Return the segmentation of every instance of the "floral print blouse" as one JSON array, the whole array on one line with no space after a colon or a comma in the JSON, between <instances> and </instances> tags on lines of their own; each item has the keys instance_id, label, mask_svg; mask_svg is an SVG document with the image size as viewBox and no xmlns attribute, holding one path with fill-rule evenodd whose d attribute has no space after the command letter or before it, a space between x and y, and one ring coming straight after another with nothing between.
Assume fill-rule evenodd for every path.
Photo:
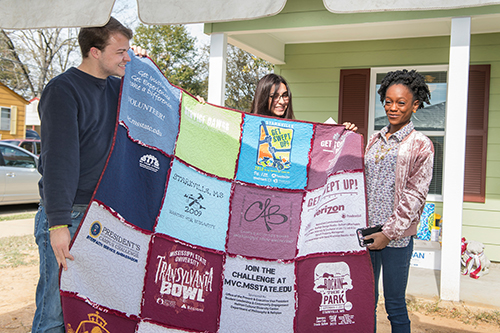
<instances>
[{"instance_id":1,"label":"floral print blouse","mask_svg":"<svg viewBox=\"0 0 500 333\"><path fill-rule=\"evenodd\" d=\"M365 154L365 167L367 190L368 213L369 223L370 226L375 225L384 224L393 213L395 192L395 172L399 146L402 140L414 130L414 126L411 121L387 139L386 135L389 129L388 125L379 132L378 138ZM391 240L387 246L390 247L405 247L409 244L410 236L399 239Z\"/></svg>"}]
</instances>

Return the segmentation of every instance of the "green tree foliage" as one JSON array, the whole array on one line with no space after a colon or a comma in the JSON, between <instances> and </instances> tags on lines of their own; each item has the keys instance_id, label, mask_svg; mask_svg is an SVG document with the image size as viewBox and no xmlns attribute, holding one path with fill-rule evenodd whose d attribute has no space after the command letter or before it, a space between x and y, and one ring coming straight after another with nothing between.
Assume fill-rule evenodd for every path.
<instances>
[{"instance_id":1,"label":"green tree foliage","mask_svg":"<svg viewBox=\"0 0 500 333\"><path fill-rule=\"evenodd\" d=\"M258 82L261 77L272 72L273 68L272 64L232 45L228 45L227 54L226 88L225 95L225 106L231 108L249 112L256 88Z\"/></svg>"},{"instance_id":2,"label":"green tree foliage","mask_svg":"<svg viewBox=\"0 0 500 333\"><path fill-rule=\"evenodd\" d=\"M196 50L196 39L190 36L185 26L181 25L149 26L141 24L136 29L134 35L134 44L147 49L150 56L170 82L186 90L192 94L207 98L209 58L209 46L204 47L200 50ZM272 64L234 46L228 44L225 101L225 106L244 111L249 111L258 81L264 75L272 72L273 68Z\"/></svg>"},{"instance_id":3,"label":"green tree foliage","mask_svg":"<svg viewBox=\"0 0 500 333\"><path fill-rule=\"evenodd\" d=\"M134 44L139 46L148 50L148 54L153 60L171 83L184 89L194 95L206 95L206 69L196 51L195 44L196 40L190 36L185 26L181 25L154 25L148 26L141 24L135 29L134 38Z\"/></svg>"}]
</instances>

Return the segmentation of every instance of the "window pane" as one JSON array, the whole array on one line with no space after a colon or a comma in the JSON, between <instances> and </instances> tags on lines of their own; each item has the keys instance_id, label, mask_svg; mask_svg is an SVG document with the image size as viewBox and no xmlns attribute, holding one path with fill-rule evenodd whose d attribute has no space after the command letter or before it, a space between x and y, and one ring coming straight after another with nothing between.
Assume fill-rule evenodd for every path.
<instances>
[{"instance_id":1,"label":"window pane","mask_svg":"<svg viewBox=\"0 0 500 333\"><path fill-rule=\"evenodd\" d=\"M21 145L21 147L33 153L34 153L33 149L34 149L33 143L31 142L23 142Z\"/></svg>"},{"instance_id":2,"label":"window pane","mask_svg":"<svg viewBox=\"0 0 500 333\"><path fill-rule=\"evenodd\" d=\"M447 72L445 71L432 72L428 71L419 71L419 73L423 75L431 93L430 105L424 104L424 108L419 110L412 116L412 120L416 129L422 131L444 131L445 123L445 114L447 87L446 78L447 80ZM375 129L379 130L388 124L384 109L378 93L375 108ZM381 80L385 77L386 73L378 73L376 77L376 88L377 92L380 87Z\"/></svg>"},{"instance_id":3,"label":"window pane","mask_svg":"<svg viewBox=\"0 0 500 333\"><path fill-rule=\"evenodd\" d=\"M433 177L429 189L429 194L433 194L442 195L442 184L443 162L443 156L444 136L429 136L429 138L432 142L434 146L434 152L435 150L434 158L433 173Z\"/></svg>"},{"instance_id":4,"label":"window pane","mask_svg":"<svg viewBox=\"0 0 500 333\"><path fill-rule=\"evenodd\" d=\"M10 108L1 107L0 118L0 130L10 130Z\"/></svg>"},{"instance_id":5,"label":"window pane","mask_svg":"<svg viewBox=\"0 0 500 333\"><path fill-rule=\"evenodd\" d=\"M435 154L434 157L433 176L429 190L429 194L436 195L442 195L443 152L443 148L445 128L445 115L447 91L447 70L441 66L435 66L439 68L423 68L420 70L416 68L418 72L423 75L431 93L430 105L424 104L424 108L419 110L412 115L412 121L416 129L422 132L430 138L434 145ZM370 84L375 85L376 93L374 105L375 114L371 116L374 121L374 126L373 130L378 131L388 124L386 114L378 93L382 79L386 76L387 72L402 69L400 68L394 68L392 69L381 69L375 72L375 81Z\"/></svg>"},{"instance_id":6,"label":"window pane","mask_svg":"<svg viewBox=\"0 0 500 333\"><path fill-rule=\"evenodd\" d=\"M29 168L35 168L36 164L35 159L31 156L17 149L8 147L0 147L0 152L2 153L6 166L16 167Z\"/></svg>"}]
</instances>

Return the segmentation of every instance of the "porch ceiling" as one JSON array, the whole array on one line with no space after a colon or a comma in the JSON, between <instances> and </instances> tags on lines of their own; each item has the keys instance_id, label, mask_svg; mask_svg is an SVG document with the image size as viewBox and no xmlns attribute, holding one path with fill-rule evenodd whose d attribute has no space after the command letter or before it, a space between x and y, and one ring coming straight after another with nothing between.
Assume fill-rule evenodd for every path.
<instances>
[{"instance_id":1,"label":"porch ceiling","mask_svg":"<svg viewBox=\"0 0 500 333\"><path fill-rule=\"evenodd\" d=\"M288 0L276 0L272 1L264 0L214 0L210 1L202 0L135 0L138 5L138 13L141 21L147 24L163 24L224 22L254 19L276 15L282 11ZM56 27L74 27L99 26L108 21L115 0L56 0L44 1L22 0L2 0L2 9L0 13L0 27L7 29L26 29ZM500 4L500 0L421 0L417 1L407 0L321 0L325 9L333 13L353 13L415 11L478 7Z\"/></svg>"},{"instance_id":2,"label":"porch ceiling","mask_svg":"<svg viewBox=\"0 0 500 333\"><path fill-rule=\"evenodd\" d=\"M449 36L451 31L451 18L434 18L428 19L399 21L368 23L322 26L299 28L292 28L244 31L234 31L228 32L228 42L236 46L275 64L285 64L285 44L292 44L332 42L409 38L440 36ZM500 32L500 14L491 14L472 17L471 34Z\"/></svg>"}]
</instances>

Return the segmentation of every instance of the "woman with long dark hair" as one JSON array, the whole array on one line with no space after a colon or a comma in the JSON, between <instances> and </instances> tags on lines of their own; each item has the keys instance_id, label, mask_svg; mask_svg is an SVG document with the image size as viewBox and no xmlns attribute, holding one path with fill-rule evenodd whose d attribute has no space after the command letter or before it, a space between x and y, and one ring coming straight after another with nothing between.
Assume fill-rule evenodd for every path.
<instances>
[{"instance_id":1,"label":"woman with long dark hair","mask_svg":"<svg viewBox=\"0 0 500 333\"><path fill-rule=\"evenodd\" d=\"M292 103L292 97L291 92L286 81L282 76L272 73L266 75L259 80L251 108L251 113L272 116L287 119L294 119Z\"/></svg>"}]
</instances>

